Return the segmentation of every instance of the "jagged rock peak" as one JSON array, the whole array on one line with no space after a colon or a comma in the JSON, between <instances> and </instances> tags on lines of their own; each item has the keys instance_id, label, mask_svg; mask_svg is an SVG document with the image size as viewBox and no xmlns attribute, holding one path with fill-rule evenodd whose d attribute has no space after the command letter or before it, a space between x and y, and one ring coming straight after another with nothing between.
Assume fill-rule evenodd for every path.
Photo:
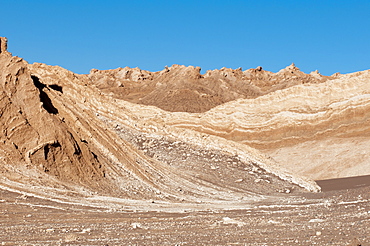
<instances>
[{"instance_id":1,"label":"jagged rock peak","mask_svg":"<svg viewBox=\"0 0 370 246\"><path fill-rule=\"evenodd\" d=\"M293 62L292 64L283 69L280 70L279 73L282 72L289 72L300 71L300 69L298 67L297 68Z\"/></svg>"},{"instance_id":2,"label":"jagged rock peak","mask_svg":"<svg viewBox=\"0 0 370 246\"><path fill-rule=\"evenodd\" d=\"M0 53L8 53L7 48L7 38L5 37L0 37Z\"/></svg>"},{"instance_id":3,"label":"jagged rock peak","mask_svg":"<svg viewBox=\"0 0 370 246\"><path fill-rule=\"evenodd\" d=\"M286 69L294 70L298 70L300 69L296 67L294 62L293 64L292 62L292 64L286 67Z\"/></svg>"},{"instance_id":4,"label":"jagged rock peak","mask_svg":"<svg viewBox=\"0 0 370 246\"><path fill-rule=\"evenodd\" d=\"M316 71L313 71L309 74L320 74L318 70L314 70Z\"/></svg>"},{"instance_id":5,"label":"jagged rock peak","mask_svg":"<svg viewBox=\"0 0 370 246\"><path fill-rule=\"evenodd\" d=\"M191 66L191 65L189 66L174 64L170 67L168 67L166 66L164 70L161 71L164 72L175 72L180 74L184 74L185 75L190 73L191 74L199 75L201 70L201 68L197 66L198 67Z\"/></svg>"},{"instance_id":6,"label":"jagged rock peak","mask_svg":"<svg viewBox=\"0 0 370 246\"><path fill-rule=\"evenodd\" d=\"M319 72L318 70L314 70L316 71L312 71L310 74L310 75L318 78L322 76Z\"/></svg>"}]
</instances>

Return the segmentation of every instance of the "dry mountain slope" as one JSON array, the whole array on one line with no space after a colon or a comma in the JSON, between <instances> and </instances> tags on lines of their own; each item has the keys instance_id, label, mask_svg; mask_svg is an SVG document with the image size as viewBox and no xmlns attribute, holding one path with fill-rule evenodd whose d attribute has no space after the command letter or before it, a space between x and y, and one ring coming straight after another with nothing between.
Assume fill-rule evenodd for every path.
<instances>
[{"instance_id":1,"label":"dry mountain slope","mask_svg":"<svg viewBox=\"0 0 370 246\"><path fill-rule=\"evenodd\" d=\"M1 37L0 70L0 170L1 174L0 183L2 188L20 190L47 197L79 202L101 204L109 200L109 207L113 204L142 204L154 206L171 206L167 204L195 204L204 203L217 205L224 201L228 206L242 204L282 192L301 191L305 189L318 192L319 187L311 180L292 174L280 168L275 162L258 151L241 143L187 129L173 127L163 121L173 114L154 107L135 104L116 98L91 85L91 81L88 75L78 75L57 66L48 66L44 64L29 64L20 58L11 55L6 49L6 39ZM155 205L148 201L156 201Z\"/></svg>"},{"instance_id":2,"label":"dry mountain slope","mask_svg":"<svg viewBox=\"0 0 370 246\"><path fill-rule=\"evenodd\" d=\"M199 67L174 65L158 72L151 72L135 68L132 69L127 67L100 71L93 68L88 76L91 84L95 85L103 91L113 93L113 96L128 101L148 105L153 105L168 111L176 112L180 111L197 113L204 112L218 105L241 98L254 98L278 90L290 87L298 84L313 83L321 83L336 77L321 76L317 71L310 74L304 74L293 64L275 74L264 70L260 67L243 71L240 69L232 70L234 69L223 68L219 70L210 70L201 76Z\"/></svg>"}]
</instances>

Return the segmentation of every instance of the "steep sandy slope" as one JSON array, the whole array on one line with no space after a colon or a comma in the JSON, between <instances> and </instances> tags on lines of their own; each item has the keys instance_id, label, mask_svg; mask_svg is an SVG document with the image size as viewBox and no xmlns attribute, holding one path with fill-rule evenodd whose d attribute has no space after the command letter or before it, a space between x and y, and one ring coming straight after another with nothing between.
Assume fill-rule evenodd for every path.
<instances>
[{"instance_id":1,"label":"steep sandy slope","mask_svg":"<svg viewBox=\"0 0 370 246\"><path fill-rule=\"evenodd\" d=\"M0 59L0 133L0 180L2 188L23 190L35 194L62 199L81 201L81 196L91 202L118 202L111 197L116 197L120 202L134 204L140 201L145 203L161 201L166 203L197 203L204 202L218 204L223 200L228 204L246 202L261 199L267 195L306 190L318 191L319 187L308 179L290 174L282 169L272 160L258 151L243 144L222 138L164 124L164 119L173 114L154 107L139 105L115 98L112 94L103 93L92 85L87 75L77 75L60 67L41 64L30 64L6 51L6 40L2 37Z\"/></svg>"}]
</instances>

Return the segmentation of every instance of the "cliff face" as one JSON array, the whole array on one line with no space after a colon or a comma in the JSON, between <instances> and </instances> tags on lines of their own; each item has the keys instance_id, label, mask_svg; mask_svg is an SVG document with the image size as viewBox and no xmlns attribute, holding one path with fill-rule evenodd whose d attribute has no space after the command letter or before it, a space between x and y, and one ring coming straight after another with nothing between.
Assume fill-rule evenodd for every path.
<instances>
[{"instance_id":1,"label":"cliff face","mask_svg":"<svg viewBox=\"0 0 370 246\"><path fill-rule=\"evenodd\" d=\"M226 69L203 76L199 75L199 68L174 66L161 72L152 73L135 69L119 69L111 71L101 71L93 70L90 75L78 75L57 66L48 66L40 63L30 64L6 51L6 40L1 37L0 70L0 157L1 187L21 190L44 196L79 201L84 197L90 201L97 201L101 195L134 201L151 200L181 203L192 203L200 200L216 204L220 201L248 201L261 199L267 195L306 190L318 192L319 188L312 180L288 172L271 159L257 150L235 141L194 130L175 126L171 119L183 114L182 121L196 116L202 119L202 114L176 113L165 111L155 107L132 103L120 98L118 93L111 93L118 88L129 89L129 95L138 100L133 91L145 88L143 80L162 81L163 86L179 86L183 84L176 79L183 76L188 86L196 80L217 77L219 73L226 73ZM147 96L160 92L152 90ZM213 117L207 112L203 117ZM156 88L161 86L156 81ZM148 82L148 89L153 85Z\"/></svg>"}]
</instances>

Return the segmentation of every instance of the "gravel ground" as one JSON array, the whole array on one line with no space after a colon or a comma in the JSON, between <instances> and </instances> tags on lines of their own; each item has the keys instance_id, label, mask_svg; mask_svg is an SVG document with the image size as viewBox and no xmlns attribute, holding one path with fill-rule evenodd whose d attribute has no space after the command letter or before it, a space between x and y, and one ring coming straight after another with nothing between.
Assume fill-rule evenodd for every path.
<instances>
[{"instance_id":1,"label":"gravel ground","mask_svg":"<svg viewBox=\"0 0 370 246\"><path fill-rule=\"evenodd\" d=\"M0 190L0 245L7 245L370 245L370 186L355 189L337 190L314 194L310 193L295 195L285 195L277 202L254 203L250 208L237 210L211 210L206 208L202 211L190 211L182 213L150 212L117 211L66 204L62 204L6 191Z\"/></svg>"}]
</instances>

